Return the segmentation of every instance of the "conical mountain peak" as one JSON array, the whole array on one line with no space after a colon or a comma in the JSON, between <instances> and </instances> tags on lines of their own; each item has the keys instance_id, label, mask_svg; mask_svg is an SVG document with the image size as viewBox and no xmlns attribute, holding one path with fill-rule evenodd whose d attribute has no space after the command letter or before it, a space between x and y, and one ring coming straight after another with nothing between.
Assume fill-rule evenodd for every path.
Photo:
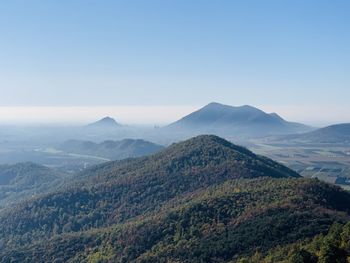
<instances>
[{"instance_id":1,"label":"conical mountain peak","mask_svg":"<svg viewBox=\"0 0 350 263\"><path fill-rule=\"evenodd\" d=\"M108 116L105 117L99 120L88 125L88 127L99 128L103 128L110 127L108 128L114 127L118 127L123 126L114 119Z\"/></svg>"}]
</instances>

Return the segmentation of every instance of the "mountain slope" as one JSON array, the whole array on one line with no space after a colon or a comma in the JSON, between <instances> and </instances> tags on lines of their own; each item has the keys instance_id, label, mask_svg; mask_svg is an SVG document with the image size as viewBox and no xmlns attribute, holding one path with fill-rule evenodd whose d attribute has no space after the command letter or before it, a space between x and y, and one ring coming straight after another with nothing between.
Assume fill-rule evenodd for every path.
<instances>
[{"instance_id":1,"label":"mountain slope","mask_svg":"<svg viewBox=\"0 0 350 263\"><path fill-rule=\"evenodd\" d=\"M138 157L151 154L160 151L165 147L150 142L138 139L125 139L120 141L116 141L108 140L98 144L90 141L72 140L67 141L60 145L59 149L66 152L87 155L92 155L107 158L113 160L117 160L134 157Z\"/></svg>"},{"instance_id":2,"label":"mountain slope","mask_svg":"<svg viewBox=\"0 0 350 263\"><path fill-rule=\"evenodd\" d=\"M216 185L229 179L242 178L252 178L267 176L278 178L289 177L299 177L299 175L285 167L266 158L258 156L244 148L232 144L220 138L213 136L200 136L193 139L173 145L163 151L152 156L103 164L88 170L80 174L75 185L67 189L24 204L0 217L0 238L5 238L9 232L21 236L29 230L40 238L42 226L51 231L56 225L57 231L78 231L95 226L104 226L123 221L155 209L164 203L177 196L194 191L201 188ZM70 222L74 222L73 226Z\"/></svg>"},{"instance_id":3,"label":"mountain slope","mask_svg":"<svg viewBox=\"0 0 350 263\"><path fill-rule=\"evenodd\" d=\"M0 258L17 262L31 262L34 254L38 262L51 262L55 260L65 262L227 262L245 255L252 255L256 250L267 251L277 246L291 243L326 232L333 222L344 222L349 220L349 194L337 188L318 181L305 179L259 179L233 180L207 189L203 189L170 202L158 211L141 216L121 224L89 231L65 233L53 236L50 240L42 240L33 244L27 241L20 249L4 249L0 254Z\"/></svg>"},{"instance_id":4,"label":"mountain slope","mask_svg":"<svg viewBox=\"0 0 350 263\"><path fill-rule=\"evenodd\" d=\"M303 262L307 263L328 262L332 263L335 262L343 262L345 263L349 261L350 253L350 222L344 224L334 223L329 230L327 234L318 235L311 239L308 239L293 243L283 246L279 246L270 250L267 256L261 253L257 253L252 257L247 257L241 258L239 262L246 263L244 262L257 263L264 262L268 263L277 262L285 263L290 262Z\"/></svg>"},{"instance_id":5,"label":"mountain slope","mask_svg":"<svg viewBox=\"0 0 350 263\"><path fill-rule=\"evenodd\" d=\"M282 245L295 242L326 232L333 222L345 222L350 219L350 194L338 188L316 180L304 179L291 170L267 158L256 155L248 150L215 136L199 136L192 139L172 145L166 149L151 156L108 163L94 167L78 175L76 180L67 188L21 204L14 209L0 213L0 261L31 262L34 258L40 262L227 262L245 255L249 256L257 250L267 251L278 244Z\"/></svg>"},{"instance_id":6,"label":"mountain slope","mask_svg":"<svg viewBox=\"0 0 350 263\"><path fill-rule=\"evenodd\" d=\"M329 126L310 132L302 134L292 135L285 138L283 139L295 140L312 143L350 143L350 123L346 123L342 124L338 124Z\"/></svg>"},{"instance_id":7,"label":"mountain slope","mask_svg":"<svg viewBox=\"0 0 350 263\"><path fill-rule=\"evenodd\" d=\"M26 163L20 163L12 165L0 165L0 208L15 203L38 194L47 192L50 189L58 186L63 180L64 176L60 173L44 166L28 162Z\"/></svg>"},{"instance_id":8,"label":"mountain slope","mask_svg":"<svg viewBox=\"0 0 350 263\"><path fill-rule=\"evenodd\" d=\"M166 129L182 132L203 133L210 133L222 135L241 136L262 136L274 134L283 134L304 132L312 129L302 124L287 122L278 115L276 113L268 114L256 108L247 105L239 107L235 107L216 103L211 103L204 107L167 126Z\"/></svg>"}]
</instances>

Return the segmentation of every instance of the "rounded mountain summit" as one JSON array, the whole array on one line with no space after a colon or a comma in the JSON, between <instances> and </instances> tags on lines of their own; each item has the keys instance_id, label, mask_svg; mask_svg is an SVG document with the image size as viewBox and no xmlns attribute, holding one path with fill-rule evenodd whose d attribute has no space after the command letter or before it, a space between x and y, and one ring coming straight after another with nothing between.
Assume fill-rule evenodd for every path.
<instances>
[{"instance_id":1,"label":"rounded mountain summit","mask_svg":"<svg viewBox=\"0 0 350 263\"><path fill-rule=\"evenodd\" d=\"M170 129L174 131L198 134L216 134L222 136L234 136L255 137L271 135L300 133L312 130L312 128L300 123L290 122L285 120L276 113L267 113L257 108L247 105L236 107L213 102L200 109L165 127L165 129Z\"/></svg>"}]
</instances>

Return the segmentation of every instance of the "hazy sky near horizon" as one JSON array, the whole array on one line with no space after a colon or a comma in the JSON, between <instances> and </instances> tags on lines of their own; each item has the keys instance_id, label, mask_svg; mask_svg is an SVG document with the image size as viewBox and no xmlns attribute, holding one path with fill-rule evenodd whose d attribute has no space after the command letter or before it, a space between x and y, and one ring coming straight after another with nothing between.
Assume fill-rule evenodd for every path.
<instances>
[{"instance_id":1,"label":"hazy sky near horizon","mask_svg":"<svg viewBox=\"0 0 350 263\"><path fill-rule=\"evenodd\" d=\"M350 0L285 0L246 1L224 0L220 1L190 0L165 1L159 0L112 1L72 0L49 1L43 0L12 0L0 2L0 121L43 119L71 120L73 115L77 119L85 120L112 111L110 115L123 113L122 119L128 122L128 109L131 122L142 122L142 116L135 113L137 109L154 116L144 118L149 122L163 122L170 121L184 113L213 101L234 105L248 104L261 107L268 111L274 111L291 120L315 123L350 122L349 100L350 96ZM96 113L79 110L72 114L68 113L71 107L96 107ZM23 107L31 107L32 117L23 115Z\"/></svg>"}]
</instances>

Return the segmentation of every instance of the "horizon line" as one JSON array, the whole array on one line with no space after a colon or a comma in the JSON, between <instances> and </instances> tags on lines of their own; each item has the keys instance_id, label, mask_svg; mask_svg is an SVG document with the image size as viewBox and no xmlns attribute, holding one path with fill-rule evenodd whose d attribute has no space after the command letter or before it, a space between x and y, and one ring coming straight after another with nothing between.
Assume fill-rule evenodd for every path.
<instances>
[{"instance_id":1,"label":"horizon line","mask_svg":"<svg viewBox=\"0 0 350 263\"><path fill-rule=\"evenodd\" d=\"M79 105L69 106L45 106L41 105L35 106L0 106L0 124L17 124L21 125L26 124L58 124L65 125L89 123L103 118L107 116L114 118L117 122L128 125L165 125L173 122L209 104L202 105L137 105L110 105L89 105L83 106ZM342 108L332 107L333 111L324 111L326 107L298 105L293 106L289 105L260 105L258 106L251 106L268 113L276 113L286 120L293 122L298 122L313 126L324 126L334 124L350 122L350 120L346 120L343 116L350 116L350 112L343 112ZM229 106L233 106L226 103L213 102ZM250 104L241 104L243 105L233 107L250 106ZM323 117L321 120L319 116Z\"/></svg>"}]
</instances>

